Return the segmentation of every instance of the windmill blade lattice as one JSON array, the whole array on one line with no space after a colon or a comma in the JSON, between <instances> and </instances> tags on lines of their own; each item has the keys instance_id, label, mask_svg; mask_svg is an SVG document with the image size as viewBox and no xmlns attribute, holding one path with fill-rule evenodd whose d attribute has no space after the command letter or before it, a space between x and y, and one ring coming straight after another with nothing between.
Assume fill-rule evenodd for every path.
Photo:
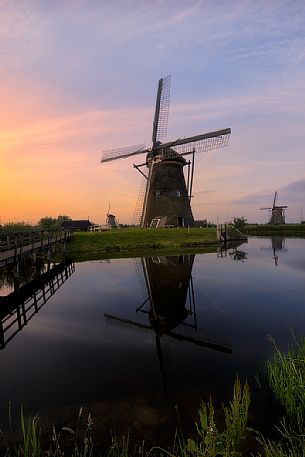
<instances>
[{"instance_id":1,"label":"windmill blade lattice","mask_svg":"<svg viewBox=\"0 0 305 457\"><path fill-rule=\"evenodd\" d=\"M197 153L206 152L217 149L227 147L231 132L231 129L226 129L220 131L212 132L205 134L177 140L177 141L171 143L167 143L160 146L164 151L162 155L165 158L172 158L177 156L177 154L182 155L187 155L193 153L194 151Z\"/></svg>"},{"instance_id":2,"label":"windmill blade lattice","mask_svg":"<svg viewBox=\"0 0 305 457\"><path fill-rule=\"evenodd\" d=\"M132 225L140 225L142 219L143 211L143 206L145 195L147 183L147 178L143 178L141 182L140 187L138 194L138 197L136 203L132 220Z\"/></svg>"},{"instance_id":3,"label":"windmill blade lattice","mask_svg":"<svg viewBox=\"0 0 305 457\"><path fill-rule=\"evenodd\" d=\"M175 150L178 154L182 155L186 155L191 153L195 150L196 153L207 152L209 151L226 147L228 144L230 134L226 136L223 136L205 139L194 142L181 145L175 146Z\"/></svg>"},{"instance_id":4,"label":"windmill blade lattice","mask_svg":"<svg viewBox=\"0 0 305 457\"><path fill-rule=\"evenodd\" d=\"M169 75L159 80L158 90L156 102L155 116L154 118L152 140L154 146L158 140L159 141L164 138L167 134L168 119L169 115L170 95L170 91L171 75Z\"/></svg>"},{"instance_id":5,"label":"windmill blade lattice","mask_svg":"<svg viewBox=\"0 0 305 457\"><path fill-rule=\"evenodd\" d=\"M197 345L209 347L220 351L228 353L232 353L232 349L230 341L226 338L220 335L212 333L206 329L194 328L181 324L173 330L167 333L174 338L184 340Z\"/></svg>"},{"instance_id":6,"label":"windmill blade lattice","mask_svg":"<svg viewBox=\"0 0 305 457\"><path fill-rule=\"evenodd\" d=\"M138 144L140 145L128 146L130 147L119 148L103 151L102 154L101 163L103 163L122 158L126 158L135 155L144 153L149 151L145 149L146 145L144 144Z\"/></svg>"}]
</instances>

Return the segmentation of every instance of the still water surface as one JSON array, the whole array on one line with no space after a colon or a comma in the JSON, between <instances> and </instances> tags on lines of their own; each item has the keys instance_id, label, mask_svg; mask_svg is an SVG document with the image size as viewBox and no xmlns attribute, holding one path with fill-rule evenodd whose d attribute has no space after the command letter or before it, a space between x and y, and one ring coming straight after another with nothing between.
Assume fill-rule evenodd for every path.
<instances>
[{"instance_id":1,"label":"still water surface","mask_svg":"<svg viewBox=\"0 0 305 457\"><path fill-rule=\"evenodd\" d=\"M0 392L1 420L5 421L9 400L17 409L21 403L30 411L67 425L71 414L77 415L78 408L84 404L107 428L122 433L129 429L140 438L159 440L177 426L177 405L186 431L193 421L201 399L208 400L210 395L220 402L230 398L236 374L244 381L248 379L252 395L251 422L259 429L272 417L270 401L256 385L255 376L263 367L266 359L271 358L273 349L267 335L275 339L279 348L285 350L293 341L291 328L296 338L305 335L305 239L253 238L236 248L225 252L168 257L157 256L143 259L124 259L77 263L54 275L58 284L45 299L45 303L25 326L21 309L15 325L19 331L7 342L7 336L14 333L14 326L2 338L2 349L0 353L1 387ZM3 309L8 306L3 297L9 290L4 285L0 300Z\"/></svg>"}]
</instances>

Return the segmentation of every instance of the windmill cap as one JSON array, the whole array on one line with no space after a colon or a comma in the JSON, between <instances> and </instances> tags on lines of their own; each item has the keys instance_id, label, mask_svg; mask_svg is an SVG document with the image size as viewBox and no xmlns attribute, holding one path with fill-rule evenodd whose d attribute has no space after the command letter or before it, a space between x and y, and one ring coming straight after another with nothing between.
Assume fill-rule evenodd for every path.
<instances>
[{"instance_id":1,"label":"windmill cap","mask_svg":"<svg viewBox=\"0 0 305 457\"><path fill-rule=\"evenodd\" d=\"M171 148L166 148L164 152L164 149L160 148L157 149L153 148L152 150L147 153L146 160L146 164L148 164L149 160L152 158L160 156L163 162L164 160L168 161L179 162L183 165L184 165L188 164L184 157ZM163 143L158 142L161 144Z\"/></svg>"}]
</instances>

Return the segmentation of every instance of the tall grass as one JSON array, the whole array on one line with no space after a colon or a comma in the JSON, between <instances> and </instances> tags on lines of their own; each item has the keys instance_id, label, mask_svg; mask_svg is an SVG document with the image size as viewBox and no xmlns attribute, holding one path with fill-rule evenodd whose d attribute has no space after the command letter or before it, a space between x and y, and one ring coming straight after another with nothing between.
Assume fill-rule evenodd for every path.
<instances>
[{"instance_id":1,"label":"tall grass","mask_svg":"<svg viewBox=\"0 0 305 457\"><path fill-rule=\"evenodd\" d=\"M91 435L93 422L90 414L88 415L84 431L80 431L80 422L82 414L82 407L79 412L76 430L66 427L62 427L62 433L71 435L72 441L69 446L69 453L67 454L62 445L62 438L61 434L57 432L54 426L53 427L48 449L42 449L41 442L41 430L39 426L39 419L37 416L33 417L25 417L23 409L21 409L20 425L21 431L21 439L18 441L5 439L2 433L6 449L4 456L7 457L91 457L93 456L93 444ZM13 435L11 416L9 417L11 433Z\"/></svg>"},{"instance_id":2,"label":"tall grass","mask_svg":"<svg viewBox=\"0 0 305 457\"><path fill-rule=\"evenodd\" d=\"M289 350L286 354L282 354L273 340L274 350L275 348L273 361L267 363L267 379L276 401L280 404L284 411L285 415L290 422L300 430L304 429L305 423L305 339L297 343L296 350Z\"/></svg>"},{"instance_id":3,"label":"tall grass","mask_svg":"<svg viewBox=\"0 0 305 457\"><path fill-rule=\"evenodd\" d=\"M276 345L275 341L271 339L274 346L274 356L273 361L267 362L267 380L275 401L280 405L283 415L277 427L281 437L280 443L276 443L269 440L261 439L261 443L264 447L266 457L305 457L305 338L298 342L297 341L295 350L290 349L286 354L282 354Z\"/></svg>"}]
</instances>

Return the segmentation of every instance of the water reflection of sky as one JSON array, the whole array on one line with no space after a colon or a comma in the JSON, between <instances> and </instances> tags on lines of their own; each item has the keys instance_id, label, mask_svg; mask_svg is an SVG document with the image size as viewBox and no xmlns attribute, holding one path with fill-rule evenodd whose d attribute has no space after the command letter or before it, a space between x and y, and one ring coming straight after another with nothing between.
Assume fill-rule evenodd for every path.
<instances>
[{"instance_id":1,"label":"water reflection of sky","mask_svg":"<svg viewBox=\"0 0 305 457\"><path fill-rule=\"evenodd\" d=\"M105 319L105 313L150 326L148 315L135 311L144 300L132 259L121 259L108 262L87 262L76 264L76 271L17 336L0 353L1 379L0 405L5 412L8 401L21 402L34 410L76 404L128 397L151 396L161 392L154 330L139 329L132 325L115 323ZM254 384L254 375L272 354L272 346L267 339L268 333L275 339L279 347L285 350L292 339L290 327L297 337L305 334L305 239L286 239L282 250L276 250L278 265L273 261L274 253L270 239L253 238L236 249L247 252L247 258L242 262L234 261L231 255L221 258L215 254L196 255L192 269L198 326L202 331L223 336L232 341L232 355L218 352L186 342L177 341L169 336L160 337L166 368L166 377L176 402L191 401L212 393L222 397L228 395L237 372L242 379L248 378Z\"/></svg>"}]
</instances>

